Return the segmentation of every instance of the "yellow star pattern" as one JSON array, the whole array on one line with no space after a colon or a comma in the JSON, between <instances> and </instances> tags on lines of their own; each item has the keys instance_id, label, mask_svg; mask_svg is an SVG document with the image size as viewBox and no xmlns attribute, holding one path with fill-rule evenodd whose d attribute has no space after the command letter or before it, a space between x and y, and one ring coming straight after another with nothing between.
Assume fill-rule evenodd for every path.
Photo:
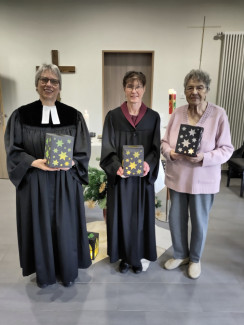
<instances>
[{"instance_id":1,"label":"yellow star pattern","mask_svg":"<svg viewBox=\"0 0 244 325\"><path fill-rule=\"evenodd\" d=\"M142 146L140 145L126 145L124 146L123 147L123 152L124 174L128 176L142 176L143 174L143 161L144 151Z\"/></svg>"},{"instance_id":2,"label":"yellow star pattern","mask_svg":"<svg viewBox=\"0 0 244 325\"><path fill-rule=\"evenodd\" d=\"M132 169L136 169L137 164L134 163L136 162L131 162L129 166L131 169L132 171Z\"/></svg>"},{"instance_id":3,"label":"yellow star pattern","mask_svg":"<svg viewBox=\"0 0 244 325\"><path fill-rule=\"evenodd\" d=\"M189 154L193 154L194 152L194 150L193 149L189 149L188 152Z\"/></svg>"},{"instance_id":4,"label":"yellow star pattern","mask_svg":"<svg viewBox=\"0 0 244 325\"><path fill-rule=\"evenodd\" d=\"M132 155L136 158L138 158L140 155L140 153L138 152L136 152Z\"/></svg>"},{"instance_id":5,"label":"yellow star pattern","mask_svg":"<svg viewBox=\"0 0 244 325\"><path fill-rule=\"evenodd\" d=\"M56 143L58 147L62 147L64 143L63 142L62 140L58 140Z\"/></svg>"},{"instance_id":6,"label":"yellow star pattern","mask_svg":"<svg viewBox=\"0 0 244 325\"><path fill-rule=\"evenodd\" d=\"M59 135L48 133L46 134L45 147L45 157L47 160L47 166L54 167L72 167L73 146L74 142L74 137L67 135Z\"/></svg>"},{"instance_id":7,"label":"yellow star pattern","mask_svg":"<svg viewBox=\"0 0 244 325\"><path fill-rule=\"evenodd\" d=\"M61 154L59 154L60 160L63 159L64 161L67 157L67 156L66 152L61 152Z\"/></svg>"}]
</instances>

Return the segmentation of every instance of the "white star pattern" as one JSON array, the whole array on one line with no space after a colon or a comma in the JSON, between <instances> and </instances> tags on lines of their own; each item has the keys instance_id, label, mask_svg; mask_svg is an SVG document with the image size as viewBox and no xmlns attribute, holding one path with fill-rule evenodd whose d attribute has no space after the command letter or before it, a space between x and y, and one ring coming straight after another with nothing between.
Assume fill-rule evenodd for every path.
<instances>
[{"instance_id":1,"label":"white star pattern","mask_svg":"<svg viewBox=\"0 0 244 325\"><path fill-rule=\"evenodd\" d=\"M191 129L189 132L190 135L193 136L194 136L196 132L194 131L196 130Z\"/></svg>"},{"instance_id":2,"label":"white star pattern","mask_svg":"<svg viewBox=\"0 0 244 325\"><path fill-rule=\"evenodd\" d=\"M190 143L189 140L185 139L184 140L182 143L184 147L188 147Z\"/></svg>"},{"instance_id":3,"label":"white star pattern","mask_svg":"<svg viewBox=\"0 0 244 325\"><path fill-rule=\"evenodd\" d=\"M198 126L193 126L185 124L181 124L175 149L175 152L177 152L181 154L186 154L186 155L195 157L197 153L197 151L200 145L201 137L202 139L203 128Z\"/></svg>"}]
</instances>

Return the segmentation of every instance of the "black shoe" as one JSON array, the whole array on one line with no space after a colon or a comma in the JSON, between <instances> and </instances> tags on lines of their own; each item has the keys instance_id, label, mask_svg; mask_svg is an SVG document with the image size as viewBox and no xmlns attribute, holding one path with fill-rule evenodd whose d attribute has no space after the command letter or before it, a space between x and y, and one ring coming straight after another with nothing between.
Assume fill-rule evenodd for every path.
<instances>
[{"instance_id":1,"label":"black shoe","mask_svg":"<svg viewBox=\"0 0 244 325\"><path fill-rule=\"evenodd\" d=\"M142 264L138 265L140 266L132 266L132 268L134 272L134 273L138 274L142 272Z\"/></svg>"},{"instance_id":2,"label":"black shoe","mask_svg":"<svg viewBox=\"0 0 244 325\"><path fill-rule=\"evenodd\" d=\"M128 265L124 260L122 260L119 265L119 270L121 273L125 273L128 272L130 265L129 267L129 263Z\"/></svg>"},{"instance_id":3,"label":"black shoe","mask_svg":"<svg viewBox=\"0 0 244 325\"><path fill-rule=\"evenodd\" d=\"M64 282L63 285L65 287L70 287L75 284L73 283L76 281L71 281L69 282Z\"/></svg>"},{"instance_id":4,"label":"black shoe","mask_svg":"<svg viewBox=\"0 0 244 325\"><path fill-rule=\"evenodd\" d=\"M49 285L45 283L41 283L38 281L36 282L38 287L42 289L43 289L47 287Z\"/></svg>"}]
</instances>

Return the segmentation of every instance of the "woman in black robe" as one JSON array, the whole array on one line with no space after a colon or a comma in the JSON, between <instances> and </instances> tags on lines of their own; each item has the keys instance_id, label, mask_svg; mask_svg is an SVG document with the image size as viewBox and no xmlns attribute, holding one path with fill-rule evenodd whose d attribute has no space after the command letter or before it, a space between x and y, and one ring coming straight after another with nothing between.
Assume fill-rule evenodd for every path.
<instances>
[{"instance_id":1,"label":"woman in black robe","mask_svg":"<svg viewBox=\"0 0 244 325\"><path fill-rule=\"evenodd\" d=\"M160 118L158 113L147 107L142 103L142 98L145 91L146 79L143 73L134 71L130 71L125 74L123 81L123 87L125 92L126 100L121 106L109 111L106 117L103 130L101 160L100 165L106 173L108 178L107 199L107 235L108 253L111 263L121 259L119 269L121 273L126 273L131 265L134 273L140 273L142 269L141 259L145 258L150 261L155 261L157 257L156 251L155 228L155 202L154 183L157 177L160 154ZM142 145L144 150L143 177L137 176L125 177L122 165L122 153L123 145Z\"/></svg>"},{"instance_id":2,"label":"woman in black robe","mask_svg":"<svg viewBox=\"0 0 244 325\"><path fill-rule=\"evenodd\" d=\"M32 103L22 106L13 112L8 122L5 135L5 143L7 155L7 166L10 179L16 188L16 198L17 228L20 263L24 277L36 272L37 285L42 288L55 283L57 278L65 286L71 286L74 282L78 275L78 268L87 268L91 263L86 227L82 184L88 184L88 164L90 156L90 140L88 131L82 114L75 109L56 100L61 88L61 73L56 65L42 65L36 73L35 83L40 99ZM45 138L46 133L65 134L74 137L72 168L51 168L47 166L44 158Z\"/></svg>"}]
</instances>

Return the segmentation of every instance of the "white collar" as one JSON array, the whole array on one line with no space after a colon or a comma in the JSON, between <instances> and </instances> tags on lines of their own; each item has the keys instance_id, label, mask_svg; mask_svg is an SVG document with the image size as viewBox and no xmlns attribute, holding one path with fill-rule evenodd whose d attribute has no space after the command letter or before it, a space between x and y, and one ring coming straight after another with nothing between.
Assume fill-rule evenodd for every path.
<instances>
[{"instance_id":1,"label":"white collar","mask_svg":"<svg viewBox=\"0 0 244 325\"><path fill-rule=\"evenodd\" d=\"M42 124L48 124L50 119L50 113L51 111L51 116L53 124L60 124L60 122L56 107L57 106L45 106L44 104L42 112Z\"/></svg>"}]
</instances>

